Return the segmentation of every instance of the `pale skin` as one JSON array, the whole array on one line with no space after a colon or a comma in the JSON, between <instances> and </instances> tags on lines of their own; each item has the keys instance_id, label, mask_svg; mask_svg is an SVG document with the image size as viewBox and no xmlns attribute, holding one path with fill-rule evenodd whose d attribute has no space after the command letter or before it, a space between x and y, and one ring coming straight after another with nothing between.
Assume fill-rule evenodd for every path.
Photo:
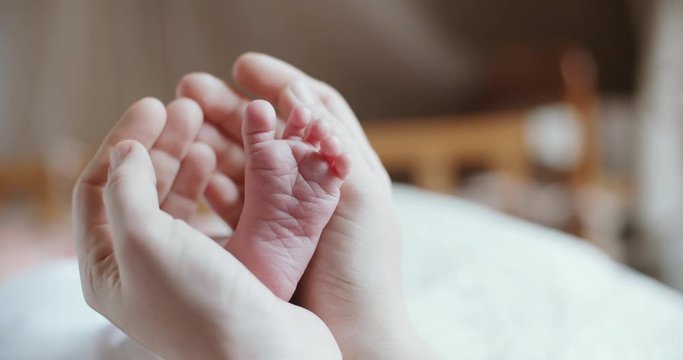
<instances>
[{"instance_id":1,"label":"pale skin","mask_svg":"<svg viewBox=\"0 0 683 360\"><path fill-rule=\"evenodd\" d=\"M432 357L430 349L421 341L408 320L400 287L399 236L391 202L390 182L347 103L332 88L275 59L260 54L247 54L238 59L234 67L234 80L251 93L278 105L279 114L288 114L297 105L310 109L315 119L324 119L352 159L348 177L342 188L340 202L324 232L293 300L298 306L279 300L227 251L182 221L192 215L201 192L220 216L233 226L242 209L241 187L244 179L244 153L241 132L244 110L250 100L234 92L221 81L207 74L186 75L178 86L178 95L195 100L205 115L197 138L209 147L184 140L192 137L168 127L172 112L151 99L135 105L119 122L77 185L74 194L74 213L84 291L89 303L139 341L168 358L182 358L190 354L205 358L303 358L339 358L362 358L385 359ZM176 138L176 149L202 149L154 158L158 138ZM189 169L209 162L218 160L215 173L190 180ZM121 153L129 147L128 154L107 178L111 150L114 145ZM175 232L171 238L154 233L157 226L147 226L150 219ZM182 201L168 201L180 192ZM158 184L172 184L162 192ZM155 172L158 196L153 187ZM158 162L174 163L166 167ZM118 144L123 139L136 140Z\"/></svg>"},{"instance_id":2,"label":"pale skin","mask_svg":"<svg viewBox=\"0 0 683 360\"><path fill-rule=\"evenodd\" d=\"M288 117L281 137L275 134L277 120L274 108L265 101L257 100L247 105L242 130L242 136L246 161L245 172L245 191L244 208L238 224L226 248L234 256L277 296L286 301L290 300L302 275L312 256L323 228L328 222L338 203L343 180L349 173L351 161L347 155L343 154L339 140L329 132L329 125L320 120L312 121L310 111L303 107L293 108Z\"/></svg>"},{"instance_id":3,"label":"pale skin","mask_svg":"<svg viewBox=\"0 0 683 360\"><path fill-rule=\"evenodd\" d=\"M190 136L173 123L176 102L165 108L155 99L143 99L132 106L113 129L96 155L83 173L74 190L74 217L83 290L88 303L136 340L166 359L218 359L327 358L341 358L340 352L329 330L319 318L307 310L280 300L270 291L227 250L171 213L190 213L190 204L198 200L197 184L206 184L211 171L196 173L196 164L189 167L188 162L196 161L211 169L213 154L205 145L194 145ZM188 158L193 147L201 148L205 157ZM175 138L173 150L163 149L166 138ZM158 186L165 183L171 184L164 198ZM198 109L190 100L182 100L183 106ZM162 150L167 155L153 156ZM159 180L162 174L172 179ZM183 198L177 202L168 201L174 198Z\"/></svg>"}]
</instances>

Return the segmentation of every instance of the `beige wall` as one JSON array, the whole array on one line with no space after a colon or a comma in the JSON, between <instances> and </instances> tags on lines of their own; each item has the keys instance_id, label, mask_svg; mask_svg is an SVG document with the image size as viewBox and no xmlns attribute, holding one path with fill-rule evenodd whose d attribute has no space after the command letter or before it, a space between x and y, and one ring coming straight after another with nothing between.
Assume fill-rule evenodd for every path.
<instances>
[{"instance_id":1,"label":"beige wall","mask_svg":"<svg viewBox=\"0 0 683 360\"><path fill-rule=\"evenodd\" d=\"M130 102L143 96L156 96L168 101L172 98L174 83L187 71L205 70L227 77L230 61L243 51L254 50L267 52L292 62L338 87L348 98L362 118L403 115L438 114L462 110L478 90L485 64L481 56L489 49L516 38L548 41L568 38L579 28L578 39L583 39L606 55L597 60L609 63L612 58L627 59L619 34L623 9L614 6L614 1L560 0L552 2L533 0L481 2L468 0L292 0L0 0L0 157L17 152L36 152L53 146L61 137L75 137L95 144Z\"/></svg>"},{"instance_id":2,"label":"beige wall","mask_svg":"<svg viewBox=\"0 0 683 360\"><path fill-rule=\"evenodd\" d=\"M430 21L405 1L396 1L388 8L379 3L360 1L327 1L301 0L293 2L267 1L142 1L38 0L12 1L2 0L0 4L0 130L0 154L31 151L51 146L57 136L75 136L95 143L131 101L144 96L156 96L168 101L172 98L174 84L181 75L190 71L205 70L227 77L230 61L246 50L265 51L288 60L344 89L354 88L352 100L366 116L377 116L391 104L398 104L398 112L414 112L431 104L446 103L459 98L458 89L467 88L473 74L464 51L440 37L431 26Z\"/></svg>"}]
</instances>

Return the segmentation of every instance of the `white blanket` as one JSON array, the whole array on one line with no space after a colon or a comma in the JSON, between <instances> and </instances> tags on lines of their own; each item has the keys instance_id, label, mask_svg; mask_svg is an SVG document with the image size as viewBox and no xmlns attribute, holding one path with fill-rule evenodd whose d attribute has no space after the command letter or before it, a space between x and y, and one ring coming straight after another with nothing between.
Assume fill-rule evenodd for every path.
<instances>
[{"instance_id":1,"label":"white blanket","mask_svg":"<svg viewBox=\"0 0 683 360\"><path fill-rule=\"evenodd\" d=\"M403 187L396 187L396 205L403 224L405 289L411 314L419 330L429 342L449 359L683 359L683 298L678 294L615 263L578 239L521 222L455 199ZM0 359L151 359L155 358L122 334L83 303L76 264L72 261L52 264L10 281L0 286Z\"/></svg>"},{"instance_id":2,"label":"white blanket","mask_svg":"<svg viewBox=\"0 0 683 360\"><path fill-rule=\"evenodd\" d=\"M404 228L404 258L405 286L413 319L425 337L449 359L621 359L683 359L683 298L677 293L612 261L593 247L578 239L507 217L465 202L408 188L396 188L396 203Z\"/></svg>"}]
</instances>

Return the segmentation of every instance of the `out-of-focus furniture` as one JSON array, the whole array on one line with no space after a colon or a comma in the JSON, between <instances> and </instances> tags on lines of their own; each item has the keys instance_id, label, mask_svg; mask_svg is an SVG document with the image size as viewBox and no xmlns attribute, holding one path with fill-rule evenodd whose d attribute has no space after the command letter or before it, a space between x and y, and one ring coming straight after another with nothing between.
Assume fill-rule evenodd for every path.
<instances>
[{"instance_id":1,"label":"out-of-focus furniture","mask_svg":"<svg viewBox=\"0 0 683 360\"><path fill-rule=\"evenodd\" d=\"M59 208L53 187L51 184L51 176L44 160L38 157L31 157L22 159L5 159L0 162L0 206L8 206L15 202L20 202L30 201L38 205L40 216L51 218L58 214Z\"/></svg>"},{"instance_id":2,"label":"out-of-focus furniture","mask_svg":"<svg viewBox=\"0 0 683 360\"><path fill-rule=\"evenodd\" d=\"M364 123L369 138L389 172L407 172L413 184L426 189L444 192L450 191L457 186L456 170L459 164L472 160L484 163L488 168L522 179L530 177L531 160L524 129L527 116L527 110L512 111L497 111L467 115L389 119ZM561 75L562 96L561 100L570 106L582 127L583 147L579 161L569 173L573 185L580 186L595 181L599 173L596 113L598 98L594 65L591 56L580 49L569 49L562 52L558 58L557 71Z\"/></svg>"},{"instance_id":3,"label":"out-of-focus furniture","mask_svg":"<svg viewBox=\"0 0 683 360\"><path fill-rule=\"evenodd\" d=\"M0 158L0 211L16 206L23 207L27 204L32 217L45 220L57 220L67 217L70 204L72 186L89 158L92 151L75 142L61 142L45 153L28 156Z\"/></svg>"},{"instance_id":4,"label":"out-of-focus furniture","mask_svg":"<svg viewBox=\"0 0 683 360\"><path fill-rule=\"evenodd\" d=\"M392 121L369 123L364 127L369 138L389 173L406 173L411 183L424 189L441 192L450 192L458 186L457 168L460 164L473 160L484 163L490 168L521 179L529 178L530 162L524 136L525 112L501 112L492 114L403 119Z\"/></svg>"},{"instance_id":5,"label":"out-of-focus furniture","mask_svg":"<svg viewBox=\"0 0 683 360\"><path fill-rule=\"evenodd\" d=\"M486 108L510 108L519 110L496 110L465 115L392 119L365 123L364 127L370 140L390 174L400 174L408 178L409 182L422 188L440 192L451 192L458 187L458 172L462 166L475 162L492 171L507 175L522 183L534 177L534 162L525 133L528 112L531 107L547 101L558 100L568 105L580 125L581 150L572 168L562 175L572 192L578 192L581 188L598 183L600 178L597 124L597 113L598 97L596 71L592 57L583 49L571 47L559 51L539 52L525 48L514 48L499 55L499 65L492 66L493 76L486 94ZM522 92L526 92L528 97L514 92L517 83ZM581 235L583 231L577 228L574 233Z\"/></svg>"}]
</instances>

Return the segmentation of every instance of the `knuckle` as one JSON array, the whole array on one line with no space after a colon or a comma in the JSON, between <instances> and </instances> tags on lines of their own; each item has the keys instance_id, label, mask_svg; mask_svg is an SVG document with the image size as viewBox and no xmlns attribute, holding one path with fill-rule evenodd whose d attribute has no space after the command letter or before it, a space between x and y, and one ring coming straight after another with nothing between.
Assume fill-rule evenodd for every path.
<instances>
[{"instance_id":1,"label":"knuckle","mask_svg":"<svg viewBox=\"0 0 683 360\"><path fill-rule=\"evenodd\" d=\"M125 172L120 169L117 169L109 174L107 182L105 186L105 195L110 198L116 197L121 190L125 185L127 178Z\"/></svg>"}]
</instances>

